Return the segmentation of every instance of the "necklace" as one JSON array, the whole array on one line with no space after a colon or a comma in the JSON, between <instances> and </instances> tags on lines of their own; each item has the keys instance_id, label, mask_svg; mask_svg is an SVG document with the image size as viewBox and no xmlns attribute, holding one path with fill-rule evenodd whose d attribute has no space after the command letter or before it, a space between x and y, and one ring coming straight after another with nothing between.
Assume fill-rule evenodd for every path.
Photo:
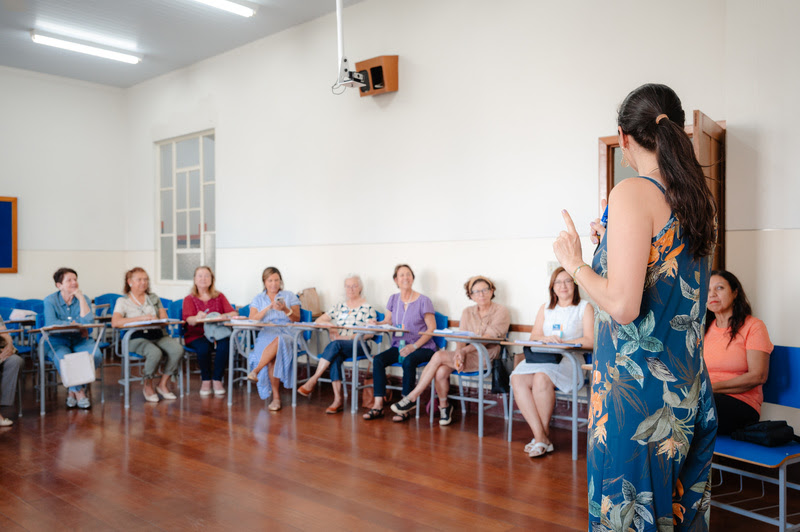
<instances>
[{"instance_id":1,"label":"necklace","mask_svg":"<svg viewBox=\"0 0 800 532\"><path fill-rule=\"evenodd\" d=\"M129 295L132 300L140 307L143 307L145 303L144 302L140 303L136 297L134 296L132 292ZM146 300L146 295L145 297L145 302Z\"/></svg>"}]
</instances>

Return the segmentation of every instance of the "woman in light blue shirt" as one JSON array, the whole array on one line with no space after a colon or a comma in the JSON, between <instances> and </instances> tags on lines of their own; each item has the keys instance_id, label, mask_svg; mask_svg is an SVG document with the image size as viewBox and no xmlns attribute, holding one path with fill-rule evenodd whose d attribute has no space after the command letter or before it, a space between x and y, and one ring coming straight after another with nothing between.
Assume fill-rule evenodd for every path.
<instances>
[{"instance_id":1,"label":"woman in light blue shirt","mask_svg":"<svg viewBox=\"0 0 800 532\"><path fill-rule=\"evenodd\" d=\"M44 318L45 326L49 326L73 324L89 324L94 322L94 314L91 309L90 300L80 290L75 270L63 267L58 269L53 276L58 291L44 298ZM69 353L85 351L92 352L95 346L95 341L89 337L86 329L81 332L50 334L46 347L46 356L53 362L60 373L62 359ZM91 404L89 398L85 395L85 386L70 387L66 402L68 408L78 407L84 409L90 408ZM101 354L99 350L93 353L96 367L101 363Z\"/></svg>"},{"instance_id":2,"label":"woman in light blue shirt","mask_svg":"<svg viewBox=\"0 0 800 532\"><path fill-rule=\"evenodd\" d=\"M281 409L279 391L281 382L287 387L293 387L292 370L292 363L294 340L291 330L285 327L265 327L258 334L255 345L249 356L248 364L251 371L247 378L257 383L259 395L263 400L272 395L272 400L268 407L273 412ZM294 293L284 290L282 276L276 267L267 267L261 275L265 290L255 297L250 304L250 319L266 323L283 324L300 321L300 300Z\"/></svg>"}]
</instances>

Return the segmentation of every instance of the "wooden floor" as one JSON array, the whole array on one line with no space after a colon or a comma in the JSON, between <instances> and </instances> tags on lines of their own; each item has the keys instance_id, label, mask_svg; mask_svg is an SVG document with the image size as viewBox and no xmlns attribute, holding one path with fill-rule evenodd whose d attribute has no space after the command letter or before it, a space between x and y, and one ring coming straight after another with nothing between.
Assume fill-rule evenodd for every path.
<instances>
[{"instance_id":1,"label":"wooden floor","mask_svg":"<svg viewBox=\"0 0 800 532\"><path fill-rule=\"evenodd\" d=\"M515 442L507 444L503 418L489 418L484 439L478 439L474 413L448 427L430 426L427 418L396 425L389 418L368 422L347 413L331 416L322 412L330 399L327 385L310 399L299 397L296 410L290 407L290 392L283 392L285 408L277 413L268 412L264 402L237 389L230 410L225 398L200 398L196 381L191 396L155 404L145 403L137 386L129 412L124 411L116 384L106 386L106 404L96 403L90 411L66 410L64 388L48 400L48 415L40 418L30 385L24 397L24 415L12 428L0 429L0 530L341 530L459 529L464 530L587 530L586 459L570 460L570 432L553 428L556 453L534 461L523 455L522 446L530 438L521 421L515 425ZM714 509L711 530L738 531L771 530L757 522Z\"/></svg>"}]
</instances>

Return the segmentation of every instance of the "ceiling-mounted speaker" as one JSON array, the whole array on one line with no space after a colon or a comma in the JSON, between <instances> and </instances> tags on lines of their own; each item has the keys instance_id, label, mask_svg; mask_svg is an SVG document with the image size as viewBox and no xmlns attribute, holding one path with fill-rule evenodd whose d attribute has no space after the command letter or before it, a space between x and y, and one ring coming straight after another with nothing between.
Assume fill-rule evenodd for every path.
<instances>
[{"instance_id":1,"label":"ceiling-mounted speaker","mask_svg":"<svg viewBox=\"0 0 800 532\"><path fill-rule=\"evenodd\" d=\"M371 96L398 91L398 55L385 55L369 59L356 63L356 71L366 76L366 85L360 88L360 96Z\"/></svg>"}]
</instances>

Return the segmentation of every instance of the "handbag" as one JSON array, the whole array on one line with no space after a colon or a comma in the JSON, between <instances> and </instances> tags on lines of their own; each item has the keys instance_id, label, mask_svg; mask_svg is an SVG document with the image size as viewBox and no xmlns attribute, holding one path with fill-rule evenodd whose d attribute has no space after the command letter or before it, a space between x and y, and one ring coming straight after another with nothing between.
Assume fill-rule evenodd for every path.
<instances>
[{"instance_id":1,"label":"handbag","mask_svg":"<svg viewBox=\"0 0 800 532\"><path fill-rule=\"evenodd\" d=\"M788 425L786 421L781 420L777 421L764 421L750 425L735 431L731 434L731 438L738 441L744 441L764 446L772 447L781 446L789 443L794 440L800 441L794 434L792 427Z\"/></svg>"},{"instance_id":2,"label":"handbag","mask_svg":"<svg viewBox=\"0 0 800 532\"><path fill-rule=\"evenodd\" d=\"M510 378L509 373L502 359L497 358L492 361L492 386L491 393L498 394L506 394L510 392L509 382Z\"/></svg>"},{"instance_id":3,"label":"handbag","mask_svg":"<svg viewBox=\"0 0 800 532\"><path fill-rule=\"evenodd\" d=\"M212 322L204 323L204 336L211 342L227 338L232 335L232 329L219 323ZM222 315L218 312L212 312L207 315L207 318L216 318Z\"/></svg>"},{"instance_id":4,"label":"handbag","mask_svg":"<svg viewBox=\"0 0 800 532\"><path fill-rule=\"evenodd\" d=\"M95 381L95 370L94 359L88 351L66 354L60 364L62 384L66 387L77 386L87 384Z\"/></svg>"},{"instance_id":5,"label":"handbag","mask_svg":"<svg viewBox=\"0 0 800 532\"><path fill-rule=\"evenodd\" d=\"M525 361L528 363L536 363L559 364L562 358L562 354L536 352L532 351L530 347L527 346L523 349L525 357Z\"/></svg>"}]
</instances>

